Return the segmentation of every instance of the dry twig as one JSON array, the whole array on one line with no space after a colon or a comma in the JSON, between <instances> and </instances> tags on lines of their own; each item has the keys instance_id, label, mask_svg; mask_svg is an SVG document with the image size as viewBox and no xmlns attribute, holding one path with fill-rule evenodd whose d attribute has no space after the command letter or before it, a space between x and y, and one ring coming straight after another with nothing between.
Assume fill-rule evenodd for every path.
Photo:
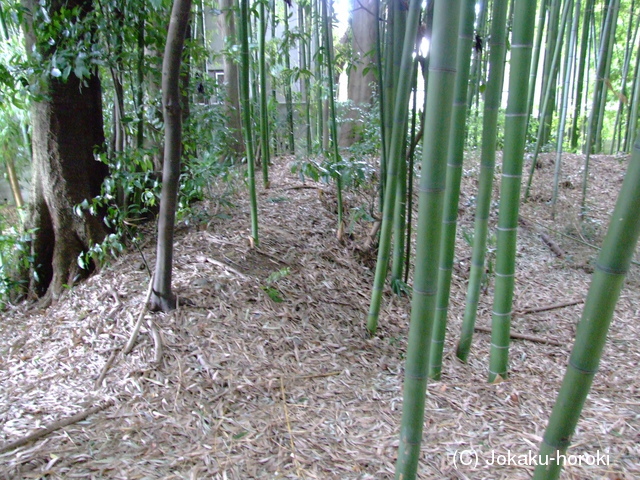
<instances>
[{"instance_id":1,"label":"dry twig","mask_svg":"<svg viewBox=\"0 0 640 480\"><path fill-rule=\"evenodd\" d=\"M136 341L139 330L141 327L145 312L151 295L154 277L153 274L150 279L148 288L145 299L142 305L140 313L136 323L129 339L123 351L123 354L126 355L130 353Z\"/></svg>"},{"instance_id":2,"label":"dry twig","mask_svg":"<svg viewBox=\"0 0 640 480\"><path fill-rule=\"evenodd\" d=\"M117 355L121 348L116 348L112 350L112 351L99 376L96 381L94 385L94 389L99 389L102 383L105 378L108 371L111 367Z\"/></svg>"},{"instance_id":3,"label":"dry twig","mask_svg":"<svg viewBox=\"0 0 640 480\"><path fill-rule=\"evenodd\" d=\"M554 310L576 305L584 303L584 299L580 299L567 302L555 304L539 307L533 307L525 309L516 313L516 314L523 315L535 313L539 313Z\"/></svg>"},{"instance_id":4,"label":"dry twig","mask_svg":"<svg viewBox=\"0 0 640 480\"><path fill-rule=\"evenodd\" d=\"M298 477L304 478L302 474L300 465L297 459L293 438L293 434L292 430L288 411L283 379L284 378L280 377L280 385L282 398L283 408L284 411L286 424L289 435L291 450L291 455L293 460L295 464Z\"/></svg>"},{"instance_id":5,"label":"dry twig","mask_svg":"<svg viewBox=\"0 0 640 480\"><path fill-rule=\"evenodd\" d=\"M565 343L561 343L555 340L548 339L531 335L517 333L515 332L510 332L510 338L514 339L525 340L534 342L539 343L552 345L561 347L566 345ZM475 330L480 332L487 333L491 334L491 328L480 326L474 326Z\"/></svg>"},{"instance_id":6,"label":"dry twig","mask_svg":"<svg viewBox=\"0 0 640 480\"><path fill-rule=\"evenodd\" d=\"M0 454L14 449L24 445L34 440L36 440L52 432L81 421L93 414L103 410L113 405L114 401L110 400L102 404L87 409L72 416L58 420L27 435L14 441L3 444L0 448Z\"/></svg>"}]
</instances>

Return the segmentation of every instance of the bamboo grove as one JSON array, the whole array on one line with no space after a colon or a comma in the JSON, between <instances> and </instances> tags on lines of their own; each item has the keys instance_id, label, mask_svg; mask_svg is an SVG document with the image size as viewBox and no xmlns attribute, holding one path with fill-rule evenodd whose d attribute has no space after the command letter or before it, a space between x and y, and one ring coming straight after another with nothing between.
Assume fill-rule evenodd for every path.
<instances>
[{"instance_id":1,"label":"bamboo grove","mask_svg":"<svg viewBox=\"0 0 640 480\"><path fill-rule=\"evenodd\" d=\"M497 150L501 151L495 273L488 382L508 379L510 333L517 259L519 205L529 197L540 151L555 152L552 206L554 214L562 172L563 152L580 152L585 158L581 188L583 221L589 217L589 160L596 153L631 153L628 170L598 259L566 375L542 442L543 456L566 451L599 363L613 311L640 232L640 144L636 142L640 96L639 3L634 0L399 0L350 2L351 24L342 38L336 35L338 2L329 0L274 1L264 0L175 2L183 20L190 14L171 55L178 70L163 69L171 84L163 84L157 73L171 1L132 1L103 3L96 25L104 30L102 41L111 57L105 68L105 95L110 105L111 140L107 154L119 166L127 155L139 159L125 168L138 185L153 181L152 172L165 171L164 184L160 218L169 219L170 230L160 234L158 253L172 242L179 172L191 167L189 160L181 168L180 159L193 154L182 132L182 120L193 136L213 135L206 128L189 130L189 117L200 118L191 104L210 106L211 96L222 109L223 134L214 137L217 166L227 161L246 166L246 185L250 202L250 245L259 247L258 176L262 175L262 189L270 188L269 166L273 157L290 155L300 176L332 182L336 203L336 241L344 242L350 213L343 204L343 190L361 183L375 191L370 216L377 256L367 317L360 319L368 334L375 336L390 295L412 295L396 479L409 480L417 475L423 431L427 380L441 378L455 251L461 180L468 151L478 150L479 164L471 263L461 331L457 335L456 357L465 363L470 355L482 283L485 276ZM156 272L154 292L167 298L155 301L158 310L176 308L171 292L171 249ZM20 36L19 7L0 4L3 39ZM0 142L28 142L25 117ZM561 464L536 468L535 479L558 478ZM341 76L348 79L347 102L337 101ZM124 205L134 205L139 198L127 186ZM211 53L213 37L225 38L220 52ZM221 63L221 77L212 76L208 64ZM70 69L51 68L58 77L73 74ZM5 163L10 178L15 176L13 162ZM165 89L164 110L155 107ZM164 155L160 152L162 130L166 136ZM3 111L19 106L8 102Z\"/></svg>"},{"instance_id":2,"label":"bamboo grove","mask_svg":"<svg viewBox=\"0 0 640 480\"><path fill-rule=\"evenodd\" d=\"M582 148L586 155L585 173L590 155L605 148L623 153L631 147L637 114L637 66L633 77L629 75L637 29L633 27L634 2L628 5L626 49L613 58L617 22L619 2L541 1L514 1L485 2L418 2L377 4L376 41L368 55L375 58L377 96L380 119L379 210L378 254L367 324L370 334L376 334L389 269L391 290L396 294L412 291L411 320L405 372L405 389L396 478L415 478L418 467L427 377L440 378L455 244L458 201L465 148L474 145L481 129L481 162L472 263L463 328L457 354L462 361L468 359L485 261L500 109L505 108L501 193L497 234L497 253L489 382L508 378L510 323L514 291L518 217L527 135L535 137L526 185L528 194L537 156L544 145L553 145L556 151L554 198L555 205L564 151ZM307 95L320 80L314 101L307 99L301 118L306 119L306 154L313 154L313 144L325 147L329 176L335 181L338 204L338 239L342 239L344 224L341 197L343 174L350 160L348 148L340 152L336 125L334 53L328 2L301 11L311 12L310 20L299 19L299 24L316 26L309 38L316 54L304 47L301 58L313 60L314 74L303 78L301 91ZM568 413L557 405L541 451L544 456L565 450L578 418L576 412ZM599 282L595 280L585 310L602 308L608 311L601 325L588 333L603 343L616 294L597 293ZM409 255L415 145L422 156L419 184L415 255ZM626 242L628 256L638 237L630 224L610 233L608 243ZM571 397L558 402L583 401L588 385L568 375L565 389ZM604 121L609 113L607 91L617 92L618 103L614 121ZM618 209L631 212L634 194L622 192ZM612 62L622 60L619 90L612 84ZM559 468L537 469L535 478L556 478ZM424 104L417 106L417 79L424 83ZM617 289L629 262L622 260L624 266L615 267ZM573 355L580 358L590 339L578 343ZM427 33L430 52L423 56L419 46ZM469 129L469 118L482 118L481 128ZM420 133L416 134L416 113L421 110ZM414 266L411 286L406 285L411 262ZM583 204L586 200L587 173L583 181ZM592 68L596 70L597 82L590 82ZM626 180L625 188L632 191L633 180ZM600 295L607 296L607 303L600 306Z\"/></svg>"}]
</instances>

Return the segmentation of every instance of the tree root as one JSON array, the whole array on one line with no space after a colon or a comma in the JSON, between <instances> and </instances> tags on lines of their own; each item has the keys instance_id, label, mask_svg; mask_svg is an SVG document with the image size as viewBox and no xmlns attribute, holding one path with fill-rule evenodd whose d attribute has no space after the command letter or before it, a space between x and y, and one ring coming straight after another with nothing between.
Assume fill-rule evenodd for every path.
<instances>
[{"instance_id":1,"label":"tree root","mask_svg":"<svg viewBox=\"0 0 640 480\"><path fill-rule=\"evenodd\" d=\"M120 348L116 348L112 350L112 351L110 356L104 366L99 376L93 385L95 390L99 389L106 376L106 375L113 364L115 359L117 355L121 349Z\"/></svg>"},{"instance_id":2,"label":"tree root","mask_svg":"<svg viewBox=\"0 0 640 480\"><path fill-rule=\"evenodd\" d=\"M132 350L135 343L137 339L138 334L141 327L144 316L152 291L154 277L153 275L150 279L148 288L144 302L143 302L141 310L136 323L129 339L123 351L124 356L125 355L129 354Z\"/></svg>"}]
</instances>

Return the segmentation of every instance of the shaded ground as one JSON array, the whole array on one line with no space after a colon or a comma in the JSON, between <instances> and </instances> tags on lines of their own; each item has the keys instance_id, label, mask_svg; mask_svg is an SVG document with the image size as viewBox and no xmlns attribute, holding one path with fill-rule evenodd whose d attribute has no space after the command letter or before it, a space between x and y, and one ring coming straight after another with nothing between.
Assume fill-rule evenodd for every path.
<instances>
[{"instance_id":1,"label":"shaded ground","mask_svg":"<svg viewBox=\"0 0 640 480\"><path fill-rule=\"evenodd\" d=\"M155 365L153 340L144 326L134 352L123 358L119 351L127 340L144 301L148 278L139 255L132 252L67 294L62 301L45 311L29 310L23 305L4 313L0 326L0 441L7 442L94 405L110 404L103 410L27 445L0 454L0 478L107 478L244 479L249 478L392 479L402 402L402 381L409 301L386 292L378 335L371 338L364 331L375 255L361 250L369 225L359 225L344 246L334 238L335 220L331 193L318 184L303 189L282 158L272 174L272 190L260 192L261 248L251 250L247 241L249 212L244 193L226 198L233 204L213 200L202 205L196 225L181 225L176 237L174 286L184 305L170 314L145 314L160 331L164 345L161 363ZM536 453L565 368L582 305L524 314L526 310L585 298L595 250L543 227L599 244L623 174L626 158L592 157L589 222L582 228L577 219L582 157L566 156L557 220L549 219L553 158L544 156L536 173L532 201L523 206L513 331L554 340L558 345L514 340L511 349L511 378L496 386L486 384L489 335L477 332L468 366L455 360L454 354L463 308L471 248L465 239L472 230L477 169L469 167L465 174L460 210L459 242L442 381L429 384L420 477L454 479L529 479L532 468L523 465L491 466L492 455ZM639 269L634 267L619 303L601 366L585 408L569 454L608 454L607 465L567 467L562 478L640 478ZM492 288L491 281L481 299L479 324L488 326ZM154 261L154 242L151 234L144 252L150 264ZM470 465L461 464L460 451L476 451ZM94 385L111 356L113 361L102 383ZM352 195L346 199L352 209L367 202ZM549 240L562 252L562 259L548 247Z\"/></svg>"}]
</instances>

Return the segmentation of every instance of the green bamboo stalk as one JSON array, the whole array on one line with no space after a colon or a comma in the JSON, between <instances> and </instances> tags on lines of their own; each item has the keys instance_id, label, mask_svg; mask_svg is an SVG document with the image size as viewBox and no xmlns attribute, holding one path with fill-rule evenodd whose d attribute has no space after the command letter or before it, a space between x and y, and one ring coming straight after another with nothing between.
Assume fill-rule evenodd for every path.
<instances>
[{"instance_id":1,"label":"green bamboo stalk","mask_svg":"<svg viewBox=\"0 0 640 480\"><path fill-rule=\"evenodd\" d=\"M533 108L536 86L540 55L542 48L542 41L548 8L549 0L542 0L541 6L539 12L537 24L536 35L532 56L532 61L529 84L528 95L528 112L531 113Z\"/></svg>"},{"instance_id":2,"label":"green bamboo stalk","mask_svg":"<svg viewBox=\"0 0 640 480\"><path fill-rule=\"evenodd\" d=\"M473 26L473 21L475 14L475 0L463 0L459 26L457 65L457 73L455 81L451 131L449 138L443 220L441 242L441 252L438 279L438 289L436 303L436 310L431 345L429 365L429 376L434 379L439 380L441 376L443 348L446 331L448 308L455 248L458 208L464 151L464 142L460 140L465 138L467 106L467 95L470 65L470 54L474 43ZM496 0L493 5L501 2Z\"/></svg>"},{"instance_id":3,"label":"green bamboo stalk","mask_svg":"<svg viewBox=\"0 0 640 480\"><path fill-rule=\"evenodd\" d=\"M585 66L587 62L587 54L589 42L589 34L590 26L593 21L593 8L594 0L587 0L585 6L582 25L580 54L579 54L577 72L577 79L575 87L575 104L574 113L571 131L571 148L576 149L578 145L578 141L580 136L580 123L582 112L582 102L585 72Z\"/></svg>"},{"instance_id":4,"label":"green bamboo stalk","mask_svg":"<svg viewBox=\"0 0 640 480\"><path fill-rule=\"evenodd\" d=\"M336 186L338 217L338 221L337 236L338 240L342 240L344 233L343 210L342 187L342 178L340 170L341 157L339 153L334 87L333 82L334 75L333 64L333 45L331 16L329 14L329 0L322 0L322 17L326 65L328 74L329 110L330 117L329 124L334 170L333 176L336 182Z\"/></svg>"},{"instance_id":5,"label":"green bamboo stalk","mask_svg":"<svg viewBox=\"0 0 640 480\"><path fill-rule=\"evenodd\" d=\"M391 276L391 287L393 292L397 295L401 295L405 292L405 288L402 279L404 263L404 253L406 226L407 194L407 178L408 170L406 156L406 135L404 141L401 151L401 158L398 162L398 175L396 185L395 204L393 226L393 246ZM407 119L405 118L402 128L406 131L407 125Z\"/></svg>"},{"instance_id":6,"label":"green bamboo stalk","mask_svg":"<svg viewBox=\"0 0 640 480\"><path fill-rule=\"evenodd\" d=\"M630 103L628 114L627 130L625 136L625 151L628 151L628 145L632 136L636 134L636 128L640 103L640 44L636 54L636 63L634 71L634 83L632 99Z\"/></svg>"},{"instance_id":7,"label":"green bamboo stalk","mask_svg":"<svg viewBox=\"0 0 640 480\"><path fill-rule=\"evenodd\" d=\"M565 56L564 75L562 98L560 120L558 128L556 148L556 157L554 171L553 191L551 200L552 218L555 218L556 206L559 189L559 184L561 169L564 137L568 107L569 92L570 82L572 74L572 60L574 56L574 49L577 36L577 23L579 22L580 6L580 0L577 0L574 12L574 18L569 18L570 35ZM573 0L567 0L567 4L573 3Z\"/></svg>"},{"instance_id":8,"label":"green bamboo stalk","mask_svg":"<svg viewBox=\"0 0 640 480\"><path fill-rule=\"evenodd\" d=\"M488 225L492 194L495 160L498 117L500 108L504 78L504 61L506 49L506 24L508 0L494 0L490 50L490 72L485 97L483 122L480 172L479 172L471 266L461 335L457 348L457 357L466 362L471 345L477 312L485 261Z\"/></svg>"},{"instance_id":9,"label":"green bamboo stalk","mask_svg":"<svg viewBox=\"0 0 640 480\"><path fill-rule=\"evenodd\" d=\"M474 52L470 72L470 87L467 100L469 111L473 106L473 131L467 134L469 144L475 147L477 145L478 131L478 123L480 99L480 86L483 80L483 60L486 56L483 49L476 49ZM480 0L478 3L478 13L476 34L481 42L484 42L486 38L486 29L488 10L488 0Z\"/></svg>"},{"instance_id":10,"label":"green bamboo stalk","mask_svg":"<svg viewBox=\"0 0 640 480\"><path fill-rule=\"evenodd\" d=\"M604 120L606 112L606 108L608 92L609 89L602 85L600 100L597 113L597 117L595 133L594 150L596 152L603 152L602 139ZM605 83L611 76L611 67L613 56L613 48L614 48L618 17L620 6L620 0L613 11L613 19L611 20L612 26L607 39L606 63L602 79Z\"/></svg>"},{"instance_id":11,"label":"green bamboo stalk","mask_svg":"<svg viewBox=\"0 0 640 480\"><path fill-rule=\"evenodd\" d=\"M625 46L625 51L624 60L621 77L621 87L617 111L613 131L613 138L611 144L610 155L614 155L614 151L620 151L622 142L622 119L627 92L627 82L631 59L640 25L640 23L634 22L635 0L632 0L628 16L628 25ZM632 27L635 23L635 28Z\"/></svg>"},{"instance_id":12,"label":"green bamboo stalk","mask_svg":"<svg viewBox=\"0 0 640 480\"><path fill-rule=\"evenodd\" d=\"M277 108L278 102L277 95L276 82L272 80L270 87L271 91L270 102L274 106L274 110L272 114L268 115L269 119L270 119L268 125L273 124L277 119L278 113ZM269 9L271 13L270 30L271 39L276 39L276 29L278 22L278 18L276 14L276 0L269 0ZM271 144L270 157L278 155L278 140L275 135L269 135L269 143ZM285 40L283 40L278 48L285 50ZM267 23L269 20L269 15L267 15ZM285 56L288 60L289 55Z\"/></svg>"},{"instance_id":13,"label":"green bamboo stalk","mask_svg":"<svg viewBox=\"0 0 640 480\"><path fill-rule=\"evenodd\" d=\"M560 15L562 4L562 0L551 0L549 20L545 45L545 57L543 67L542 84L544 89L549 90L541 100L539 110L539 128L542 144L546 144L549 139L552 117L555 104L556 82L558 71L555 55L557 48L562 42L563 35L558 33L558 28L565 25L560 19Z\"/></svg>"},{"instance_id":14,"label":"green bamboo stalk","mask_svg":"<svg viewBox=\"0 0 640 480\"><path fill-rule=\"evenodd\" d=\"M461 0L435 0L430 69L424 135L422 167L421 171L415 268L410 326L405 371L403 406L399 447L395 476L396 480L413 480L416 476L423 430L429 352L435 309L435 297L438 284L438 266L442 226L443 202L446 179L446 161L448 148L457 59L457 40Z\"/></svg>"},{"instance_id":15,"label":"green bamboo stalk","mask_svg":"<svg viewBox=\"0 0 640 480\"><path fill-rule=\"evenodd\" d=\"M403 144L399 154L397 174L393 228L393 245L391 279L392 292L400 296L404 291L402 279L406 219L407 191L406 176L407 178L406 144L407 114L402 117L401 131L406 132L402 139ZM407 14L406 6L401 2L395 2L400 5L394 16L393 64L394 85L397 85L400 72L403 45L401 41L406 28ZM397 116L392 122L398 121Z\"/></svg>"},{"instance_id":16,"label":"green bamboo stalk","mask_svg":"<svg viewBox=\"0 0 640 480\"><path fill-rule=\"evenodd\" d=\"M3 35L5 39L9 39L9 32L6 21L5 17L5 13L3 8L1 4L0 5L0 26L2 30Z\"/></svg>"},{"instance_id":17,"label":"green bamboo stalk","mask_svg":"<svg viewBox=\"0 0 640 480\"><path fill-rule=\"evenodd\" d=\"M269 121L267 107L267 80L266 57L266 28L267 24L265 4L267 0L258 0L259 20L259 53L259 72L260 94L260 140L262 163L263 184L266 189L270 187L269 176L270 151L269 138Z\"/></svg>"},{"instance_id":18,"label":"green bamboo stalk","mask_svg":"<svg viewBox=\"0 0 640 480\"><path fill-rule=\"evenodd\" d=\"M294 117L293 110L293 105L291 81L291 76L288 74L284 88L285 92L285 98L287 117L287 133L289 145L289 149L288 153L295 155ZM287 2L284 2L283 6L284 10L284 16L283 20L284 24L285 40L286 38L284 59L286 72L290 72L291 66L289 52L291 49L289 22L290 14ZM273 13L275 17L275 8ZM275 24L275 18L273 23Z\"/></svg>"},{"instance_id":19,"label":"green bamboo stalk","mask_svg":"<svg viewBox=\"0 0 640 480\"><path fill-rule=\"evenodd\" d=\"M245 142L248 171L248 181L250 197L251 235L254 245L259 245L257 198L255 180L255 169L254 146L252 123L252 113L250 97L249 76L250 61L249 46L249 34L248 30L249 20L249 0L240 0L240 12L241 18L239 24L239 33L241 44L241 58L240 87L242 114L243 133Z\"/></svg>"},{"instance_id":20,"label":"green bamboo stalk","mask_svg":"<svg viewBox=\"0 0 640 480\"><path fill-rule=\"evenodd\" d=\"M552 59L549 66L550 71L546 74L547 84L543 85L544 91L543 100L541 101L540 120L536 142L529 172L524 199L526 201L529 195L538 155L542 146L548 139L552 118L548 118L549 109L553 110L553 97L556 91L555 80L558 72L562 49L562 41L570 11L571 3L567 0L564 6L559 35L556 29L559 38L553 42L555 48ZM551 112L551 117L553 116L553 112Z\"/></svg>"},{"instance_id":21,"label":"green bamboo stalk","mask_svg":"<svg viewBox=\"0 0 640 480\"><path fill-rule=\"evenodd\" d=\"M403 161L402 152L406 131L404 124L407 114L412 75L411 64L413 60L412 56L415 49L417 31L420 14L420 0L411 0L409 6L399 79L395 102L393 127L390 142L390 153L388 159L385 194L376 268L367 323L367 327L370 333L374 333L377 328L382 293L388 269L394 206L394 198L396 191L398 162Z\"/></svg>"},{"instance_id":22,"label":"green bamboo stalk","mask_svg":"<svg viewBox=\"0 0 640 480\"><path fill-rule=\"evenodd\" d=\"M534 26L530 20L535 14L536 3L528 0L516 0L514 12L508 101L505 122L505 143L503 153L503 168L498 222L495 291L492 321L492 331L489 373L489 381L492 382L499 376L506 379L508 367L509 334L515 275L515 258L521 181L527 121L527 98L528 84Z\"/></svg>"},{"instance_id":23,"label":"green bamboo stalk","mask_svg":"<svg viewBox=\"0 0 640 480\"><path fill-rule=\"evenodd\" d=\"M312 147L311 124L310 106L309 97L310 84L309 75L305 72L309 71L307 50L308 46L308 34L306 26L308 24L306 19L308 16L309 3L305 4L298 4L298 25L300 36L298 45L300 58L299 57L300 69L306 73L301 75L301 91L304 125L304 133L307 156L311 154Z\"/></svg>"},{"instance_id":24,"label":"green bamboo stalk","mask_svg":"<svg viewBox=\"0 0 640 480\"><path fill-rule=\"evenodd\" d=\"M550 417L549 423L545 432L539 455L540 461L534 472L533 480L551 480L559 477L562 466L561 455L567 450L595 375L598 369L610 324L640 233L640 217L637 213L640 209L640 138L634 145L633 154L626 173L596 265L582 315L576 331L576 338L564 379Z\"/></svg>"},{"instance_id":25,"label":"green bamboo stalk","mask_svg":"<svg viewBox=\"0 0 640 480\"><path fill-rule=\"evenodd\" d=\"M386 183L386 170L387 159L385 114L386 96L384 85L383 76L382 59L383 55L382 38L383 33L381 27L381 2L375 2L375 15L380 20L376 22L376 64L377 68L376 77L379 95L379 104L380 134L381 146L379 170L379 175L378 198L379 198L378 211L382 212L383 208L385 181Z\"/></svg>"},{"instance_id":26,"label":"green bamboo stalk","mask_svg":"<svg viewBox=\"0 0 640 480\"><path fill-rule=\"evenodd\" d=\"M403 236L408 240L405 242L404 265L404 284L408 284L408 279L410 266L412 217L413 195L414 163L416 142L418 142L416 129L417 117L417 77L419 64L419 60L414 63L413 84L413 96L411 112L410 147L408 154L407 179L407 189L406 196L407 200L406 221L406 234Z\"/></svg>"},{"instance_id":27,"label":"green bamboo stalk","mask_svg":"<svg viewBox=\"0 0 640 480\"><path fill-rule=\"evenodd\" d=\"M583 173L581 207L581 215L583 218L586 213L586 200L590 157L592 152L594 137L596 137L597 119L597 113L600 102L601 95L604 95L603 91L604 87L604 76L607 64L608 41L610 37L610 33L613 28L613 19L617 17L617 10L619 7L620 0L611 0L606 15L598 59L597 72L597 81L594 88L594 95L587 133L587 139L585 149L585 160Z\"/></svg>"},{"instance_id":28,"label":"green bamboo stalk","mask_svg":"<svg viewBox=\"0 0 640 480\"><path fill-rule=\"evenodd\" d=\"M395 53L394 46L399 44L403 46L404 33L397 40L395 36L401 33L400 30L395 28L396 22L396 16L399 15L400 2L397 0L390 0L387 9L387 15L388 19L385 34L384 59L385 63L383 73L384 77L383 84L384 102L383 106L384 130L386 149L386 162L388 166L394 115L394 109L397 86L397 76L399 73L399 68L394 68L394 62L401 62L402 57L394 58ZM385 187L387 175L384 175Z\"/></svg>"},{"instance_id":29,"label":"green bamboo stalk","mask_svg":"<svg viewBox=\"0 0 640 480\"><path fill-rule=\"evenodd\" d=\"M322 150L324 127L323 102L322 71L322 63L320 60L321 55L320 30L321 26L319 10L319 0L309 0L312 2L311 11L312 33L312 40L314 52L314 74L315 100L314 98L315 108L315 144L318 150Z\"/></svg>"},{"instance_id":30,"label":"green bamboo stalk","mask_svg":"<svg viewBox=\"0 0 640 480\"><path fill-rule=\"evenodd\" d=\"M474 100L478 93L479 89L480 76L479 72L480 68L480 63L482 52L475 50L473 53L472 63L470 69L470 75L469 73L470 81L467 102L467 106L469 110L473 106ZM479 0L478 3L477 28L477 34L480 38L484 34L488 7L488 0Z\"/></svg>"}]
</instances>

